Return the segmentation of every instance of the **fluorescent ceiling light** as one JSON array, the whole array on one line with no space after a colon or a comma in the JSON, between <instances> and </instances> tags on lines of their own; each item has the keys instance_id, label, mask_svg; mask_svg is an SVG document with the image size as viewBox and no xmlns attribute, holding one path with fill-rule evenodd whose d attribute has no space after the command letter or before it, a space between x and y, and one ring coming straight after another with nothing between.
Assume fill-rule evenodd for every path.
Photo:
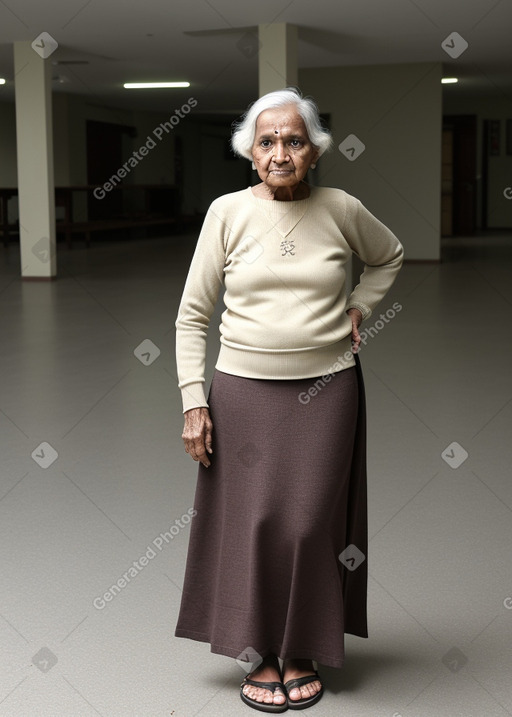
<instances>
[{"instance_id":1,"label":"fluorescent ceiling light","mask_svg":"<svg viewBox=\"0 0 512 717\"><path fill-rule=\"evenodd\" d=\"M128 89L161 88L176 88L189 87L191 83L187 82L149 82L147 83L125 83L123 86Z\"/></svg>"},{"instance_id":2,"label":"fluorescent ceiling light","mask_svg":"<svg viewBox=\"0 0 512 717\"><path fill-rule=\"evenodd\" d=\"M4 85L6 82L6 80L2 78L0 78L0 85Z\"/></svg>"},{"instance_id":3,"label":"fluorescent ceiling light","mask_svg":"<svg viewBox=\"0 0 512 717\"><path fill-rule=\"evenodd\" d=\"M447 77L441 79L442 84L449 84L458 83L458 78L451 77Z\"/></svg>"}]
</instances>

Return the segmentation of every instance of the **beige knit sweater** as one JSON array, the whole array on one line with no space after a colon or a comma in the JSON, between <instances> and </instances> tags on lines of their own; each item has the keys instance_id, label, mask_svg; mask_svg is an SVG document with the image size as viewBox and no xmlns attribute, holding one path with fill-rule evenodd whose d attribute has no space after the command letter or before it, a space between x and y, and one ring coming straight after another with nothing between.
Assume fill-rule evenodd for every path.
<instances>
[{"instance_id":1,"label":"beige knit sweater","mask_svg":"<svg viewBox=\"0 0 512 717\"><path fill-rule=\"evenodd\" d=\"M219 353L216 369L230 374L261 379L289 379L317 377L355 365L351 349L351 321L346 311L353 307L358 308L366 320L392 284L403 262L403 247L393 233L370 213L357 199L338 189L313 187L307 199L287 202L257 198L249 188L219 197L211 204L204 221L185 285L176 323L176 351L179 386L182 394L184 412L195 407L208 406L204 391L204 377L207 330L221 287L225 287ZM366 264L359 283L347 299L345 266L354 251Z\"/></svg>"}]
</instances>

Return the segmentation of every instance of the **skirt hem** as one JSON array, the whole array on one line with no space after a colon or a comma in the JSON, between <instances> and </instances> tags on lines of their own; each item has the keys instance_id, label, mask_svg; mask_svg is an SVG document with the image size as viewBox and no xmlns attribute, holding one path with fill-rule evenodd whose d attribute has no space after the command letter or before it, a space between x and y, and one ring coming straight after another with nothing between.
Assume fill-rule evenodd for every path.
<instances>
[{"instance_id":1,"label":"skirt hem","mask_svg":"<svg viewBox=\"0 0 512 717\"><path fill-rule=\"evenodd\" d=\"M272 653L277 655L281 659L310 659L325 666L336 668L343 668L345 661L345 654L342 659L336 658L320 653L316 650L308 650L308 649L288 651L283 653L278 646L273 646L263 651L262 657ZM184 629L177 629L174 637L190 639L198 642L202 642L210 645L210 651L215 654L237 659L242 652L223 645L219 645L210 642L210 638L205 634L193 631L188 631ZM362 634L346 632L344 634L351 634L357 637L368 638L368 634Z\"/></svg>"}]
</instances>

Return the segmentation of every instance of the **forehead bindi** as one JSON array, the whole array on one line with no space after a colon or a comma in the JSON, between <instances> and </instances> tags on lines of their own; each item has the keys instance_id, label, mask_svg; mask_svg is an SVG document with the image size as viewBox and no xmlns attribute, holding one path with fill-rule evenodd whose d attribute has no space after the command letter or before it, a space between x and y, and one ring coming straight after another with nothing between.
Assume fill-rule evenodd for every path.
<instances>
[{"instance_id":1,"label":"forehead bindi","mask_svg":"<svg viewBox=\"0 0 512 717\"><path fill-rule=\"evenodd\" d=\"M303 119L295 110L290 111L283 108L278 108L271 110L266 110L259 115L256 125L256 135L259 136L265 135L284 136L290 135L308 137Z\"/></svg>"}]
</instances>

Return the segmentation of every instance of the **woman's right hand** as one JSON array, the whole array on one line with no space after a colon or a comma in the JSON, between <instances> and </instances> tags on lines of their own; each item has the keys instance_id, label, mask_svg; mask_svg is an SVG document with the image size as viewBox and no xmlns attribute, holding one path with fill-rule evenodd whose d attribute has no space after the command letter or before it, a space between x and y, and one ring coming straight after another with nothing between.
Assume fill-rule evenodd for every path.
<instances>
[{"instance_id":1,"label":"woman's right hand","mask_svg":"<svg viewBox=\"0 0 512 717\"><path fill-rule=\"evenodd\" d=\"M193 459L202 463L203 466L207 467L211 464L207 454L212 454L212 432L213 426L208 409L204 407L189 409L184 415L185 421L182 437L184 442L186 452L190 454Z\"/></svg>"}]
</instances>

